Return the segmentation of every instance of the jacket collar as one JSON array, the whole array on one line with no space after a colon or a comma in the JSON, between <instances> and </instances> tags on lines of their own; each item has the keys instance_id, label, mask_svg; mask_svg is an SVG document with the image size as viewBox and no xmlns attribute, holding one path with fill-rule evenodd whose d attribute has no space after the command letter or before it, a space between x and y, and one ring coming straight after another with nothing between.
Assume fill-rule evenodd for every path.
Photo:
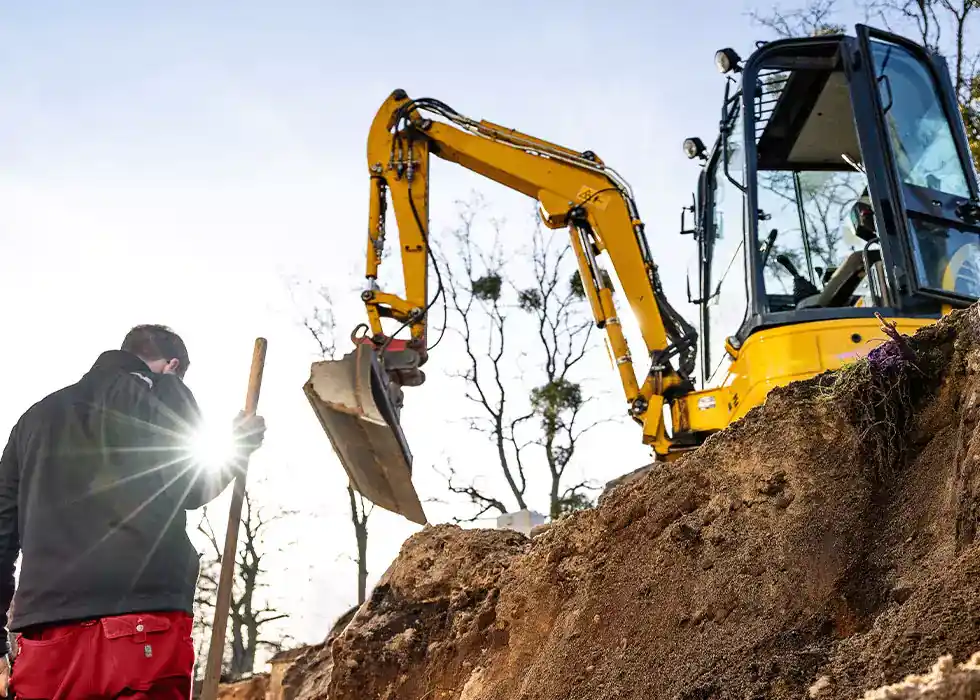
<instances>
[{"instance_id":1,"label":"jacket collar","mask_svg":"<svg viewBox=\"0 0 980 700\"><path fill-rule=\"evenodd\" d=\"M126 351L118 350L109 350L100 354L89 372L100 370L117 370L125 372L136 372L148 375L152 375L151 371L144 361L137 356Z\"/></svg>"}]
</instances>

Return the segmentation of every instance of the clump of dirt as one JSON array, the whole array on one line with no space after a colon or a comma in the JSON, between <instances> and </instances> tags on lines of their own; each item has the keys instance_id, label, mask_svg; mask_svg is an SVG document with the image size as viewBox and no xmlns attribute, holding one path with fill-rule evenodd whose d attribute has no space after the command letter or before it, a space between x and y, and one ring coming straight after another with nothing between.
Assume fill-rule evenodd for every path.
<instances>
[{"instance_id":1,"label":"clump of dirt","mask_svg":"<svg viewBox=\"0 0 980 700\"><path fill-rule=\"evenodd\" d=\"M268 676L265 674L258 674L247 679L232 683L220 684L217 695L217 700L265 700L268 690Z\"/></svg>"},{"instance_id":2,"label":"clump of dirt","mask_svg":"<svg viewBox=\"0 0 980 700\"><path fill-rule=\"evenodd\" d=\"M980 648L980 546L975 542L980 511L980 315L974 308L953 314L860 366L773 391L766 403L680 461L656 467L620 484L595 508L564 518L533 540L512 532L431 526L409 539L369 600L342 631L309 660L305 673L321 676L296 697L338 700L606 700L744 698L853 698L927 669L945 655L932 680L909 680L919 691L882 688L873 697L965 698L978 673L976 664L951 668Z\"/></svg>"},{"instance_id":3,"label":"clump of dirt","mask_svg":"<svg viewBox=\"0 0 980 700\"><path fill-rule=\"evenodd\" d=\"M954 663L952 657L948 655L939 659L928 674L910 676L901 682L866 693L863 700L973 700L980 696L980 653L977 653L967 662L957 667Z\"/></svg>"},{"instance_id":4,"label":"clump of dirt","mask_svg":"<svg viewBox=\"0 0 980 700\"><path fill-rule=\"evenodd\" d=\"M932 387L922 380L928 368L921 366L930 360L928 356L920 357L910 347L905 339L887 325L882 327L894 334L892 339L874 348L868 356L845 365L842 369L821 378L821 398L843 414L848 423L856 430L863 463L871 479L886 480L904 456L915 421L915 408L922 394L928 394Z\"/></svg>"}]
</instances>

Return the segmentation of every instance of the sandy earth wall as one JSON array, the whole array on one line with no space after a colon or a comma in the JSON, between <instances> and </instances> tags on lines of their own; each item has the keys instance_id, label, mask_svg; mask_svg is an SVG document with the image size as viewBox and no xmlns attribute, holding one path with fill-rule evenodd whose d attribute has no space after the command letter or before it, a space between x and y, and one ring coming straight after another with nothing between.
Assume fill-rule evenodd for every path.
<instances>
[{"instance_id":1,"label":"sandy earth wall","mask_svg":"<svg viewBox=\"0 0 980 700\"><path fill-rule=\"evenodd\" d=\"M428 527L408 540L370 598L345 629L325 643L306 650L283 675L291 700L606 700L742 698L977 698L980 639L980 497L980 315L971 307L845 370L774 391L763 405L685 459L657 467L614 489L597 507L568 517L533 539L508 531Z\"/></svg>"}]
</instances>

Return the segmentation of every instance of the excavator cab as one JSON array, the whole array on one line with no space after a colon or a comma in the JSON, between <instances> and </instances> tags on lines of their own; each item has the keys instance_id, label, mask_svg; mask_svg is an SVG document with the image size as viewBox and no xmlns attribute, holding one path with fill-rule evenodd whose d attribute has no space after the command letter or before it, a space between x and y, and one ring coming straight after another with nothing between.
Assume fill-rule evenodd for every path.
<instances>
[{"instance_id":1,"label":"excavator cab","mask_svg":"<svg viewBox=\"0 0 980 700\"><path fill-rule=\"evenodd\" d=\"M744 63L731 48L716 53L717 66L727 77L719 138L709 153L696 138L684 142L688 156L702 159L694 232L699 250L699 294L690 300L700 307L699 351L702 385L736 382L748 372L737 360L753 337L772 329L799 328L791 344L797 360L782 365L768 356L766 377L754 377L759 390L829 368L861 352L875 326L874 313L899 320L908 330L938 318L949 309L974 303L980 296L980 210L976 177L948 70L943 58L904 38L858 24L855 36L835 35L788 39L761 44ZM835 349L835 358L817 358L811 342ZM733 392L736 402L754 389L745 384ZM846 329L854 348L838 338Z\"/></svg>"}]
</instances>

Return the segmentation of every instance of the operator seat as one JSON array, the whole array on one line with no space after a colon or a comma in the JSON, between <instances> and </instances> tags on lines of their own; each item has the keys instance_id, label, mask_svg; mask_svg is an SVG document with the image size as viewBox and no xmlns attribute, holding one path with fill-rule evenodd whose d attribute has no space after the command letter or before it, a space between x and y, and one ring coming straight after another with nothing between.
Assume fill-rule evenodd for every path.
<instances>
[{"instance_id":1,"label":"operator seat","mask_svg":"<svg viewBox=\"0 0 980 700\"><path fill-rule=\"evenodd\" d=\"M866 276L872 273L871 269L865 269L865 263L870 268L880 268L882 264L880 250L866 249L867 259L865 261L865 250L853 251L827 280L819 293L808 296L796 305L797 309L820 307L835 307L851 305L851 296ZM877 239L874 217L866 187L860 196L852 205L846 225L850 227L856 237L866 244L873 242Z\"/></svg>"},{"instance_id":2,"label":"operator seat","mask_svg":"<svg viewBox=\"0 0 980 700\"><path fill-rule=\"evenodd\" d=\"M819 294L809 296L801 301L796 308L835 307L850 305L850 300L854 292L863 280L866 273L864 267L865 263L863 251L853 251L834 272L828 280ZM881 260L880 250L868 250L868 262L873 265Z\"/></svg>"}]
</instances>

